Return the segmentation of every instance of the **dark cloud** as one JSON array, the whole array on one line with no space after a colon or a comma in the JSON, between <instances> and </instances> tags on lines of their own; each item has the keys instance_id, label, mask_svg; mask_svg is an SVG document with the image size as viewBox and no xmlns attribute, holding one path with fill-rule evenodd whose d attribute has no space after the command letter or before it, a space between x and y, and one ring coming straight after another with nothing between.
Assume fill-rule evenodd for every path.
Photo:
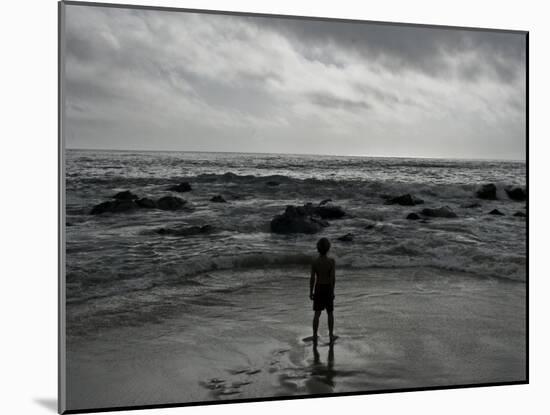
<instances>
[{"instance_id":1,"label":"dark cloud","mask_svg":"<svg viewBox=\"0 0 550 415\"><path fill-rule=\"evenodd\" d=\"M355 51L370 59L381 60L394 71L415 69L434 76L452 76L452 66L447 60L449 56L463 54L474 55L478 58L456 74L466 79L475 80L488 69L505 81L510 81L525 69L525 37L519 33L482 30L477 31L419 26L399 25L353 22L325 21L317 21L306 19L265 19L259 24L269 27L300 42L305 53L311 49L311 45L320 45L333 44L338 48Z\"/></svg>"},{"instance_id":2,"label":"dark cloud","mask_svg":"<svg viewBox=\"0 0 550 415\"><path fill-rule=\"evenodd\" d=\"M525 148L525 35L518 33L463 30L396 25L168 12L71 5L67 6L65 40L65 87L68 145L73 147L149 149L298 152L309 153L480 157L491 158L491 147L500 134L503 143L495 157L523 158ZM410 134L423 131L416 139Z\"/></svg>"}]
</instances>

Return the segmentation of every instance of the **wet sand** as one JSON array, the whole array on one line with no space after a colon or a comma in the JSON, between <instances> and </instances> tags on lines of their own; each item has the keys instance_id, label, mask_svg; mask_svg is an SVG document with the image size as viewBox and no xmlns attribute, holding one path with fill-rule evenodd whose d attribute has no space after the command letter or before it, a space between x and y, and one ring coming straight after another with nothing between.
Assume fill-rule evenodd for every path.
<instances>
[{"instance_id":1,"label":"wet sand","mask_svg":"<svg viewBox=\"0 0 550 415\"><path fill-rule=\"evenodd\" d=\"M267 283L246 285L235 291L219 291L190 300L163 322L97 331L87 338L69 341L68 366L68 408L76 409L302 395L516 381L525 381L525 283L483 278L431 269L372 269L363 271L341 270L337 277L335 308L335 333L340 336L333 347L329 347L325 313L321 316L320 340L317 346L301 340L311 334L311 304L308 298L308 279L303 270L289 269L272 270L220 271L220 279L238 277L253 281L255 273L270 272L274 277Z\"/></svg>"}]
</instances>

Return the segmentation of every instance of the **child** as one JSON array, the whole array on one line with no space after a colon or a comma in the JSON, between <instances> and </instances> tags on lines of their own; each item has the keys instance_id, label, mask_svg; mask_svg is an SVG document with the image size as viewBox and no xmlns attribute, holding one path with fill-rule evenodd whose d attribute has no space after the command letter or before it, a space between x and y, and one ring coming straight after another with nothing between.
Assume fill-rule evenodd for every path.
<instances>
[{"instance_id":1,"label":"child","mask_svg":"<svg viewBox=\"0 0 550 415\"><path fill-rule=\"evenodd\" d=\"M330 248L330 241L326 238L321 238L317 244L317 249L319 253L319 257L314 260L311 267L310 290L310 298L313 302L314 317L313 320L313 340L316 342L319 323L319 318L323 308L327 311L329 334L331 344L335 339L333 332L334 322L333 311L333 307L335 280L335 260L326 256Z\"/></svg>"}]
</instances>

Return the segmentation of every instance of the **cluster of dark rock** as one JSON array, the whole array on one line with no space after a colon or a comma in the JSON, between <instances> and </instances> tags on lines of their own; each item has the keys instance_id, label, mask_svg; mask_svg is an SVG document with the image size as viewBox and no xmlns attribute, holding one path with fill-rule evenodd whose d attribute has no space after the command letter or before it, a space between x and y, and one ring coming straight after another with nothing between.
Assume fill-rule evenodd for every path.
<instances>
[{"instance_id":1,"label":"cluster of dark rock","mask_svg":"<svg viewBox=\"0 0 550 415\"><path fill-rule=\"evenodd\" d=\"M412 212L407 215L405 219L414 220L419 220L429 218L458 218L457 214L447 206L443 206L438 208L427 208L423 209L419 212ZM482 185L475 193L478 198L486 200L497 200L497 186L491 183ZM411 206L422 203L423 201L415 198L409 194L395 197L386 197L386 204L399 204L405 206ZM509 198L515 201L524 201L528 198L526 190L520 187L513 187L504 189ZM469 209L482 208L482 204L478 202L474 201L462 205L461 207ZM497 209L493 209L487 214L501 216L506 215ZM526 213L518 211L512 216L519 217L526 217Z\"/></svg>"},{"instance_id":2,"label":"cluster of dark rock","mask_svg":"<svg viewBox=\"0 0 550 415\"><path fill-rule=\"evenodd\" d=\"M117 213L126 212L138 209L148 209L177 210L182 209L188 202L176 196L167 195L155 200L148 198L141 198L127 189L114 195L111 200L106 201L94 206L90 213L96 215L106 213ZM192 191L192 186L187 182L183 182L175 185L169 186L166 190L180 193ZM215 195L209 201L216 203L226 203L226 200L220 195Z\"/></svg>"},{"instance_id":3,"label":"cluster of dark rock","mask_svg":"<svg viewBox=\"0 0 550 415\"><path fill-rule=\"evenodd\" d=\"M273 233L284 234L298 233L313 234L330 225L329 220L341 219L346 216L346 212L339 206L331 204L332 199L325 199L317 205L310 203L300 206L289 205L282 214L277 215L270 221L270 228ZM187 202L179 197L168 195L155 200L145 197L141 197L127 190L115 194L112 199L94 206L90 213L94 215L105 213L116 213L142 209L178 210L184 208ZM425 208L417 212L408 213L406 219L424 221L431 218L458 218L457 214L449 206L443 206L436 208ZM198 226L167 228L159 228L154 231L160 235L187 236L204 234L212 232L212 227L208 225ZM424 203L424 201L408 193L398 196L382 196L386 204L396 204L402 206L415 206ZM497 186L491 183L482 185L474 194L480 199L489 200L497 200ZM527 197L526 189L519 187L509 187L504 190L510 199L516 201L525 201ZM192 187L187 181L167 187L167 190L180 193L192 191ZM471 209L482 207L481 203L474 201L465 204L460 207ZM353 234L349 233L336 239L343 242L351 242L355 239ZM222 195L215 195L209 200L214 203L227 203ZM493 209L487 214L501 216L505 214L497 209ZM269 181L265 185L274 187L279 186L279 182ZM518 211L512 216L519 217L526 217L526 213ZM227 177L233 173L226 173Z\"/></svg>"},{"instance_id":4,"label":"cluster of dark rock","mask_svg":"<svg viewBox=\"0 0 550 415\"><path fill-rule=\"evenodd\" d=\"M443 206L438 208L425 208L418 212L409 213L406 217L406 219L413 220L418 220L428 218L455 218L457 217L456 213L452 211L452 209L447 206ZM386 196L388 195L381 196L386 200L385 204L398 204L402 206L414 206L425 203L424 201L408 193L400 196Z\"/></svg>"},{"instance_id":5,"label":"cluster of dark rock","mask_svg":"<svg viewBox=\"0 0 550 415\"><path fill-rule=\"evenodd\" d=\"M179 197L171 196L165 196L155 200L148 198L141 198L135 194L129 191L123 191L114 195L112 200L106 201L94 206L90 213L94 215L106 213L115 213L126 212L138 209L150 209L173 210L177 210L183 208L187 202Z\"/></svg>"},{"instance_id":6,"label":"cluster of dark rock","mask_svg":"<svg viewBox=\"0 0 550 415\"><path fill-rule=\"evenodd\" d=\"M497 190L496 185L492 184L484 184L477 190L476 194L478 198L489 200L497 200ZM525 188L519 187L509 187L504 189L509 199L519 202L523 202L527 200L527 192ZM487 214L499 216L504 216L504 213L497 209L493 209ZM518 211L512 215L515 217L525 217L527 216L524 212ZM464 207L470 208L473 207L477 208L482 206L478 203L473 203Z\"/></svg>"},{"instance_id":7,"label":"cluster of dark rock","mask_svg":"<svg viewBox=\"0 0 550 415\"><path fill-rule=\"evenodd\" d=\"M476 197L487 200L497 200L497 188L495 184L490 183L482 185L476 192ZM511 200L518 201L527 201L527 192L525 188L519 187L509 187L504 189L506 194Z\"/></svg>"},{"instance_id":8,"label":"cluster of dark rock","mask_svg":"<svg viewBox=\"0 0 550 415\"><path fill-rule=\"evenodd\" d=\"M312 203L308 203L302 206L295 206L291 205L287 206L284 213L274 217L270 223L271 231L275 233L285 234L292 233L300 233L311 234L316 233L325 227L329 226L328 219L339 219L347 215L341 207L332 205L327 205L328 201L323 201L326 202L315 207Z\"/></svg>"},{"instance_id":9,"label":"cluster of dark rock","mask_svg":"<svg viewBox=\"0 0 550 415\"><path fill-rule=\"evenodd\" d=\"M347 215L341 207L329 204L332 199L325 199L317 207L310 203L303 206L287 206L284 213L275 216L270 223L272 232L284 234L293 233L303 233L310 234L317 233L325 227L329 226L328 219L338 219ZM451 219L459 217L448 205L435 208L425 208L417 212L409 213L405 218L411 220L425 220L433 218L444 218ZM416 206L425 202L409 193L398 196L382 196L386 204L397 204L403 206ZM497 200L497 189L495 184L484 184L475 193L478 198L486 200ZM511 200L522 201L526 200L527 195L524 189L518 187L504 189ZM482 208L481 202L471 202L461 206L465 208ZM353 234L349 233L336 239L345 242L351 242L354 238ZM488 213L494 215L505 215L496 208ZM515 212L514 217L526 217L525 212Z\"/></svg>"}]
</instances>

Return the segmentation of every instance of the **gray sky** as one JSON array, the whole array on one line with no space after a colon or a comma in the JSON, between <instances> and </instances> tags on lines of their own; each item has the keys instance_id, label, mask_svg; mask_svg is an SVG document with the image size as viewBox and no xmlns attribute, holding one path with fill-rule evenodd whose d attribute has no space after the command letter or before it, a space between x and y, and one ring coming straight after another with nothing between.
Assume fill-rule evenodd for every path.
<instances>
[{"instance_id":1,"label":"gray sky","mask_svg":"<svg viewBox=\"0 0 550 415\"><path fill-rule=\"evenodd\" d=\"M317 21L109 8L71 5L66 8L66 90L66 143L69 148L261 152L387 156L525 159L525 36L521 34Z\"/></svg>"}]
</instances>

